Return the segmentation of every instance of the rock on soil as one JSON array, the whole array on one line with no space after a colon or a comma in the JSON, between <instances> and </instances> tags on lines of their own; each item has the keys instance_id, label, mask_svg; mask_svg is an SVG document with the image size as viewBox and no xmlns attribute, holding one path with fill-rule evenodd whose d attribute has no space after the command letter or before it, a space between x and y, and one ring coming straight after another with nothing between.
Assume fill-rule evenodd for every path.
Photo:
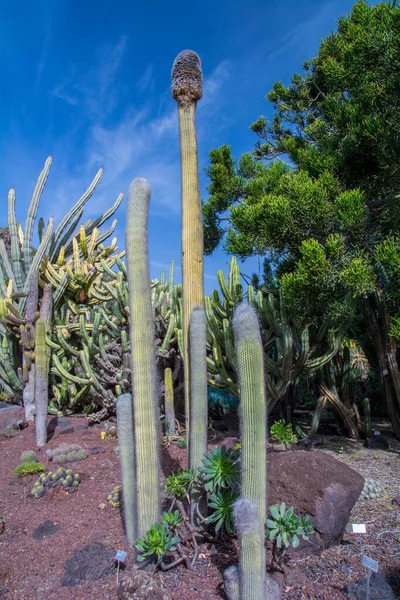
<instances>
[{"instance_id":1,"label":"rock on soil","mask_svg":"<svg viewBox=\"0 0 400 600\"><path fill-rule=\"evenodd\" d=\"M138 570L132 570L132 572L124 577L119 586L117 596L119 600L170 600L170 595L162 586L161 581L159 576L153 576L146 572Z\"/></svg>"},{"instance_id":2,"label":"rock on soil","mask_svg":"<svg viewBox=\"0 0 400 600\"><path fill-rule=\"evenodd\" d=\"M33 531L32 538L36 540L41 540L45 538L55 534L60 528L60 527L56 525L50 520L46 520L45 522L40 525Z\"/></svg>"},{"instance_id":3,"label":"rock on soil","mask_svg":"<svg viewBox=\"0 0 400 600\"><path fill-rule=\"evenodd\" d=\"M345 530L351 510L359 497L364 485L364 479L361 475L333 457L325 453L301 451L296 450L288 452L273 452L268 454L268 504L280 504L284 501L288 507L293 506L296 513L308 514L317 533L309 537L310 543L306 542L300 544L298 550L315 552L340 543Z\"/></svg>"},{"instance_id":4,"label":"rock on soil","mask_svg":"<svg viewBox=\"0 0 400 600\"><path fill-rule=\"evenodd\" d=\"M77 584L82 580L89 581L97 580L112 574L116 566L115 559L115 549L107 548L102 544L98 542L94 542L74 551L71 557L65 562L64 566L65 574L61 581L61 585L66 586L73 586Z\"/></svg>"},{"instance_id":5,"label":"rock on soil","mask_svg":"<svg viewBox=\"0 0 400 600\"><path fill-rule=\"evenodd\" d=\"M396 597L391 587L388 583L383 575L379 573L373 573L370 579L369 592L369 600L396 600ZM352 583L347 586L348 595L353 598L354 597L358 600L366 600L367 597L366 592L366 579L364 579L357 583Z\"/></svg>"}]
</instances>

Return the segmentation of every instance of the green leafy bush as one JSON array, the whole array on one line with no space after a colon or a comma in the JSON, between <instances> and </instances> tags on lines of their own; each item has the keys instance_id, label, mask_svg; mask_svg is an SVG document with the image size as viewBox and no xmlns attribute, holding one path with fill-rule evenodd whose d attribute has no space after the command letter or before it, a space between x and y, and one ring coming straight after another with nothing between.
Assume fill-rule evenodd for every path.
<instances>
[{"instance_id":1,"label":"green leafy bush","mask_svg":"<svg viewBox=\"0 0 400 600\"><path fill-rule=\"evenodd\" d=\"M35 461L27 461L23 462L15 468L13 472L15 476L22 477L37 473L45 471L44 465Z\"/></svg>"},{"instance_id":2,"label":"green leafy bush","mask_svg":"<svg viewBox=\"0 0 400 600\"><path fill-rule=\"evenodd\" d=\"M305 540L308 540L308 536L315 532L314 528L306 515L300 517L295 514L293 506L286 510L286 505L284 502L280 505L270 505L269 510L271 517L266 519L266 527L269 540L273 542L272 553L272 561L280 565L289 546L297 547L300 542L300 537Z\"/></svg>"},{"instance_id":3,"label":"green leafy bush","mask_svg":"<svg viewBox=\"0 0 400 600\"><path fill-rule=\"evenodd\" d=\"M161 523L167 525L170 529L174 529L179 527L183 524L183 520L179 511L180 510L176 510L174 511L168 511L164 513L162 518Z\"/></svg>"},{"instance_id":4,"label":"green leafy bush","mask_svg":"<svg viewBox=\"0 0 400 600\"><path fill-rule=\"evenodd\" d=\"M208 507L213 511L211 515L207 517L206 522L215 524L215 530L218 534L222 527L228 534L232 534L234 531L233 506L239 495L239 490L236 491L228 489L221 489L211 494L208 503Z\"/></svg>"},{"instance_id":5,"label":"green leafy bush","mask_svg":"<svg viewBox=\"0 0 400 600\"><path fill-rule=\"evenodd\" d=\"M290 424L285 425L284 419L276 421L271 427L270 432L272 438L278 440L281 445L288 447L292 444L296 443L298 440L297 436L294 435L292 429L292 425Z\"/></svg>"},{"instance_id":6,"label":"green leafy bush","mask_svg":"<svg viewBox=\"0 0 400 600\"><path fill-rule=\"evenodd\" d=\"M179 471L170 475L167 479L165 486L165 490L167 494L179 500L183 499L188 493L191 485L194 479L193 471L189 470Z\"/></svg>"},{"instance_id":7,"label":"green leafy bush","mask_svg":"<svg viewBox=\"0 0 400 600\"><path fill-rule=\"evenodd\" d=\"M225 446L215 448L206 454L203 460L203 467L198 468L204 482L204 489L208 492L213 492L221 488L226 488L235 489L239 483L240 471L239 459L240 455L238 450L230 449L227 450Z\"/></svg>"},{"instance_id":8,"label":"green leafy bush","mask_svg":"<svg viewBox=\"0 0 400 600\"><path fill-rule=\"evenodd\" d=\"M165 523L156 523L149 529L144 538L139 539L135 547L139 552L137 559L139 562L143 562L147 558L151 558L155 560L157 565L161 562L166 552L173 552L176 548L176 544L180 542L180 538L178 536L174 536L169 526Z\"/></svg>"}]
</instances>

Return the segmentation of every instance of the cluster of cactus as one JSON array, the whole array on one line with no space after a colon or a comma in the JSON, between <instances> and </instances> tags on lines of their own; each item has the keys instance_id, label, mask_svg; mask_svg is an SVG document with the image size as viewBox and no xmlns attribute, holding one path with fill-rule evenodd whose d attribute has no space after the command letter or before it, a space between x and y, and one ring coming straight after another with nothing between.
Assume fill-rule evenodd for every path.
<instances>
[{"instance_id":1,"label":"cluster of cactus","mask_svg":"<svg viewBox=\"0 0 400 600\"><path fill-rule=\"evenodd\" d=\"M270 400L268 406L269 413L285 395L293 382L303 373L312 372L329 362L339 349L342 337L338 332L330 331L325 326L314 332L310 326L300 330L287 319L281 299L278 294L261 290L256 291L249 284L246 295L248 304L256 310L260 325L266 373L266 384ZM233 340L232 321L235 308L242 302L245 296L240 280L240 269L234 256L230 263L228 282L220 269L217 274L220 291L213 290L212 295L205 298L205 304L207 319L207 365L211 384L216 387L228 387L234 395L238 395L238 379Z\"/></svg>"},{"instance_id":2,"label":"cluster of cactus","mask_svg":"<svg viewBox=\"0 0 400 600\"><path fill-rule=\"evenodd\" d=\"M122 493L121 486L116 486L107 497L108 502L115 508L118 508L122 506Z\"/></svg>"},{"instance_id":3,"label":"cluster of cactus","mask_svg":"<svg viewBox=\"0 0 400 600\"><path fill-rule=\"evenodd\" d=\"M80 474L74 474L72 470L60 467L56 472L43 473L36 482L30 494L35 498L41 498L52 489L58 487L62 487L64 491L71 493L77 489L80 483Z\"/></svg>"},{"instance_id":4,"label":"cluster of cactus","mask_svg":"<svg viewBox=\"0 0 400 600\"><path fill-rule=\"evenodd\" d=\"M373 499L377 498L381 496L385 493L385 489L382 483L372 478L366 478L364 484L363 489L359 497L359 500L364 500Z\"/></svg>"},{"instance_id":5,"label":"cluster of cactus","mask_svg":"<svg viewBox=\"0 0 400 600\"><path fill-rule=\"evenodd\" d=\"M8 198L8 228L10 240L8 248L0 238L0 339L1 343L0 360L0 388L13 397L24 401L26 420L33 420L35 411L35 324L39 316L39 305L38 272L40 268L40 285L53 291L55 304L59 306L69 300L72 292L79 292L79 284L71 267L71 262L77 261L77 249L71 238L82 216L85 205L93 193L101 177L102 169L99 170L91 184L54 230L52 217L45 229L44 220L39 218L38 227L39 245L36 250L32 245L33 233L40 200L51 166L52 158L49 156L35 186L28 210L24 230L16 220L15 203L16 198L14 189L10 190ZM113 206L94 222L89 220L81 228L81 236L89 247L96 235L98 245L110 236L115 229L116 221L107 231L100 235L98 229L116 211L122 200L121 193ZM61 277L46 277L50 270L47 266L57 264L61 261L70 266ZM81 244L79 248L79 256L84 256L84 249ZM92 274L88 272L89 277L86 282L91 280ZM41 316L47 326L48 320Z\"/></svg>"},{"instance_id":6,"label":"cluster of cactus","mask_svg":"<svg viewBox=\"0 0 400 600\"><path fill-rule=\"evenodd\" d=\"M63 464L82 460L86 459L88 455L88 450L81 448L78 444L66 445L68 444L63 444L52 451L49 455L53 463L59 464Z\"/></svg>"}]
</instances>

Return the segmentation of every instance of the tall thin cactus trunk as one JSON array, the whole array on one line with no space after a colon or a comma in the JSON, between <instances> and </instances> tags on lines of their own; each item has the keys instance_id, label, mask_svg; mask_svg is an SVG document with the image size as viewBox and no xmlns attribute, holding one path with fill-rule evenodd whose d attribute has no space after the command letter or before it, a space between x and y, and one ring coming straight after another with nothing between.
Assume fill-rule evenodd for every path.
<instances>
[{"instance_id":1,"label":"tall thin cactus trunk","mask_svg":"<svg viewBox=\"0 0 400 600\"><path fill-rule=\"evenodd\" d=\"M202 97L202 76L200 60L197 54L190 50L185 50L178 55L174 62L172 73L172 95L178 103L181 157L182 199L182 272L183 294L183 328L184 350L185 404L186 432L190 436L190 365L189 326L191 312L194 306L204 307L203 267L203 227L198 172L198 157L195 119L197 101Z\"/></svg>"},{"instance_id":2,"label":"tall thin cactus trunk","mask_svg":"<svg viewBox=\"0 0 400 600\"><path fill-rule=\"evenodd\" d=\"M126 232L126 248L129 302L131 358L133 409L135 448L136 480L136 504L137 520L135 538L143 537L153 524L159 520L160 512L160 490L159 486L160 468L160 447L158 386L154 340L154 328L151 298L148 251L148 209L150 197L150 186L144 178L136 178L132 183L129 191Z\"/></svg>"}]
</instances>

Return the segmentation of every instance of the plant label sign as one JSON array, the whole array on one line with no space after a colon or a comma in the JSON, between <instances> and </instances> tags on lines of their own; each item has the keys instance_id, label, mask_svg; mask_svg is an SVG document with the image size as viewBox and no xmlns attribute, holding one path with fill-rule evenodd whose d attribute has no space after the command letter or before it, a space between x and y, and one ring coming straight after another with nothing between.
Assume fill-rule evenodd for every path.
<instances>
[{"instance_id":1,"label":"plant label sign","mask_svg":"<svg viewBox=\"0 0 400 600\"><path fill-rule=\"evenodd\" d=\"M115 560L119 562L124 562L125 559L127 555L127 553L121 550L118 550L115 556Z\"/></svg>"},{"instance_id":2,"label":"plant label sign","mask_svg":"<svg viewBox=\"0 0 400 600\"><path fill-rule=\"evenodd\" d=\"M380 436L381 434L381 432L379 431L374 431L374 435L376 436Z\"/></svg>"},{"instance_id":3,"label":"plant label sign","mask_svg":"<svg viewBox=\"0 0 400 600\"><path fill-rule=\"evenodd\" d=\"M369 557L364 555L362 559L362 565L368 569L374 572L378 572L378 561L375 560Z\"/></svg>"},{"instance_id":4,"label":"plant label sign","mask_svg":"<svg viewBox=\"0 0 400 600\"><path fill-rule=\"evenodd\" d=\"M366 533L366 528L365 524L352 524L352 529L353 533Z\"/></svg>"}]
</instances>

